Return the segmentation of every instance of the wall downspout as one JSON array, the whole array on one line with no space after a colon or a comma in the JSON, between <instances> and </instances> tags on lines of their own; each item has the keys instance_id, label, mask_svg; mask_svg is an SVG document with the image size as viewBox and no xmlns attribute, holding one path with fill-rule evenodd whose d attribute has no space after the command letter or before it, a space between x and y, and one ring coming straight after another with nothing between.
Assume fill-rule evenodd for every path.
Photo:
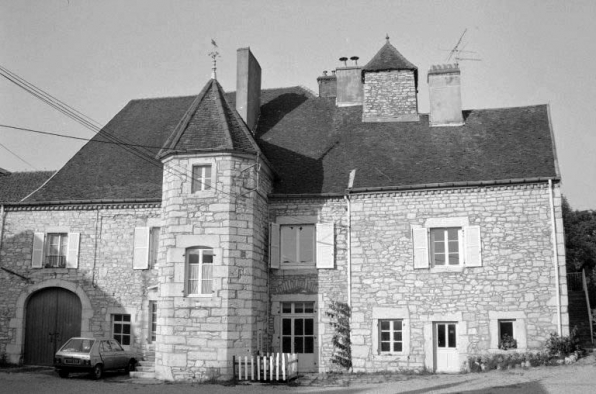
<instances>
[{"instance_id":1,"label":"wall downspout","mask_svg":"<svg viewBox=\"0 0 596 394\"><path fill-rule=\"evenodd\" d=\"M347 230L347 303L351 311L351 204L349 196L349 192L348 190L344 196L347 206L347 217L348 221Z\"/></svg>"},{"instance_id":2,"label":"wall downspout","mask_svg":"<svg viewBox=\"0 0 596 394\"><path fill-rule=\"evenodd\" d=\"M5 221L5 216L4 205L2 204L0 204L0 257L3 243L3 233Z\"/></svg>"},{"instance_id":3,"label":"wall downspout","mask_svg":"<svg viewBox=\"0 0 596 394\"><path fill-rule=\"evenodd\" d=\"M553 198L554 187L553 186L552 179L548 179L548 183L549 195L549 199L551 214L552 239L553 247L553 256L555 275L556 287L557 309L557 327L559 336L563 335L562 334L562 326L561 305L560 282L560 274L558 254L557 241L556 229L555 216L555 210Z\"/></svg>"}]
</instances>

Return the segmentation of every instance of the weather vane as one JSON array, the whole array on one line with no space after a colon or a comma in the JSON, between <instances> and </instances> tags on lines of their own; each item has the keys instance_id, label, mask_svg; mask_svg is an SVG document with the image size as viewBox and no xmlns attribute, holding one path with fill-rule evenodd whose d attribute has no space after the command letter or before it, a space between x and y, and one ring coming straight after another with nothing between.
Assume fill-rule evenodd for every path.
<instances>
[{"instance_id":1,"label":"weather vane","mask_svg":"<svg viewBox=\"0 0 596 394\"><path fill-rule=\"evenodd\" d=\"M213 59L212 74L212 79L217 79L216 76L217 62L216 58L219 57L219 52L217 51L218 47L214 39L211 39L211 43L213 47L212 51L207 55Z\"/></svg>"}]
</instances>

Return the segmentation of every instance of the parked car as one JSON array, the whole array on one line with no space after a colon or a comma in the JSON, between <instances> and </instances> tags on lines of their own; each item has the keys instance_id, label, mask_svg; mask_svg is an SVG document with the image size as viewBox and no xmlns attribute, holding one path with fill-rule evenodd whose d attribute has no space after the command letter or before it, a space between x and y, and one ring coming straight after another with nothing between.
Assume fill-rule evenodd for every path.
<instances>
[{"instance_id":1,"label":"parked car","mask_svg":"<svg viewBox=\"0 0 596 394\"><path fill-rule=\"evenodd\" d=\"M89 372L94 379L99 379L103 376L103 372L123 369L127 371L134 371L137 363L140 358L136 353L124 350L117 340L106 338L89 338L75 337L67 341L57 352L54 359L54 366L60 377L67 378L71 372Z\"/></svg>"}]
</instances>

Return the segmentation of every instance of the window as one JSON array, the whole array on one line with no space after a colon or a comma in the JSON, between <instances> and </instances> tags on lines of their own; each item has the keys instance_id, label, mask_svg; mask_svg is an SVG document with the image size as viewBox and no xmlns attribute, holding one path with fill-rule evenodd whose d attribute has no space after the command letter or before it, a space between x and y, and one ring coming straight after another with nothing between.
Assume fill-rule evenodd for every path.
<instances>
[{"instance_id":1,"label":"window","mask_svg":"<svg viewBox=\"0 0 596 394\"><path fill-rule=\"evenodd\" d=\"M456 323L436 323L436 344L439 349L444 348L457 348L456 337Z\"/></svg>"},{"instance_id":2,"label":"window","mask_svg":"<svg viewBox=\"0 0 596 394\"><path fill-rule=\"evenodd\" d=\"M152 268L156 267L158 254L159 242L160 231L160 227L152 227L150 228L149 251L149 267Z\"/></svg>"},{"instance_id":3,"label":"window","mask_svg":"<svg viewBox=\"0 0 596 394\"><path fill-rule=\"evenodd\" d=\"M78 268L78 261L80 233L69 233L67 229L66 231L54 231L46 233L40 232L35 232L33 240L32 268Z\"/></svg>"},{"instance_id":4,"label":"window","mask_svg":"<svg viewBox=\"0 0 596 394\"><path fill-rule=\"evenodd\" d=\"M432 268L438 271L447 270L460 270L464 267L482 267L481 251L480 226L467 226L468 218L444 218L442 219L428 219L423 227L417 227L413 225L412 231L414 268Z\"/></svg>"},{"instance_id":5,"label":"window","mask_svg":"<svg viewBox=\"0 0 596 394\"><path fill-rule=\"evenodd\" d=\"M157 302L155 301L149 301L149 342L153 342L156 340L157 322Z\"/></svg>"},{"instance_id":6,"label":"window","mask_svg":"<svg viewBox=\"0 0 596 394\"><path fill-rule=\"evenodd\" d=\"M432 228L430 232L431 260L433 266L441 266L449 265L451 266L463 264L463 257L460 252L462 240L462 228Z\"/></svg>"},{"instance_id":7,"label":"window","mask_svg":"<svg viewBox=\"0 0 596 394\"><path fill-rule=\"evenodd\" d=\"M499 341L498 348L504 350L513 349L517 348L517 342L514 335L514 326L515 320L498 320L499 336Z\"/></svg>"},{"instance_id":8,"label":"window","mask_svg":"<svg viewBox=\"0 0 596 394\"><path fill-rule=\"evenodd\" d=\"M206 191L211 189L212 176L211 173L211 165L194 165L192 168L192 175L191 192L193 193L201 191Z\"/></svg>"},{"instance_id":9,"label":"window","mask_svg":"<svg viewBox=\"0 0 596 394\"><path fill-rule=\"evenodd\" d=\"M46 237L46 245L44 259L44 268L62 268L66 267L66 261L68 241L68 233L49 233Z\"/></svg>"},{"instance_id":10,"label":"window","mask_svg":"<svg viewBox=\"0 0 596 394\"><path fill-rule=\"evenodd\" d=\"M213 259L214 255L212 249L202 248L191 248L186 251L187 274L186 289L186 295L212 295L213 291Z\"/></svg>"},{"instance_id":11,"label":"window","mask_svg":"<svg viewBox=\"0 0 596 394\"><path fill-rule=\"evenodd\" d=\"M301 218L284 218L283 224L271 223L269 234L269 251L270 267L276 269L300 269L311 268L326 269L333 269L335 264L335 244L334 223L302 224L295 224Z\"/></svg>"},{"instance_id":12,"label":"window","mask_svg":"<svg viewBox=\"0 0 596 394\"><path fill-rule=\"evenodd\" d=\"M280 227L281 241L281 261L282 265L310 266L314 266L315 260L314 250L315 250L315 225L283 225Z\"/></svg>"},{"instance_id":13,"label":"window","mask_svg":"<svg viewBox=\"0 0 596 394\"><path fill-rule=\"evenodd\" d=\"M394 353L403 351L403 320L387 320L383 319L378 321L378 328L379 332L378 337L379 342L378 347L379 354L382 353Z\"/></svg>"},{"instance_id":14,"label":"window","mask_svg":"<svg viewBox=\"0 0 596 394\"><path fill-rule=\"evenodd\" d=\"M127 314L113 314L112 317L112 337L116 340L122 345L127 346L131 344L131 316Z\"/></svg>"}]
</instances>

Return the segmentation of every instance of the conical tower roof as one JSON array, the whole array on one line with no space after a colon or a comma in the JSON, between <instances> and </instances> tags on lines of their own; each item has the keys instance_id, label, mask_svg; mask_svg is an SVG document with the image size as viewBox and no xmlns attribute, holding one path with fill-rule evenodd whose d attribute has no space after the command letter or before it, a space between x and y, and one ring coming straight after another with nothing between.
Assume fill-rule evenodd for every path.
<instances>
[{"instance_id":1,"label":"conical tower roof","mask_svg":"<svg viewBox=\"0 0 596 394\"><path fill-rule=\"evenodd\" d=\"M158 155L159 159L171 154L216 151L238 151L252 153L258 153L259 149L250 131L235 109L231 107L225 98L225 93L217 80L211 79L205 86L196 98L164 144Z\"/></svg>"},{"instance_id":2,"label":"conical tower roof","mask_svg":"<svg viewBox=\"0 0 596 394\"><path fill-rule=\"evenodd\" d=\"M413 70L417 84L417 67L405 58L390 42L388 37L386 37L386 42L383 46L367 64L363 67L362 72L363 81L365 73L370 72L374 72L396 70Z\"/></svg>"}]
</instances>

